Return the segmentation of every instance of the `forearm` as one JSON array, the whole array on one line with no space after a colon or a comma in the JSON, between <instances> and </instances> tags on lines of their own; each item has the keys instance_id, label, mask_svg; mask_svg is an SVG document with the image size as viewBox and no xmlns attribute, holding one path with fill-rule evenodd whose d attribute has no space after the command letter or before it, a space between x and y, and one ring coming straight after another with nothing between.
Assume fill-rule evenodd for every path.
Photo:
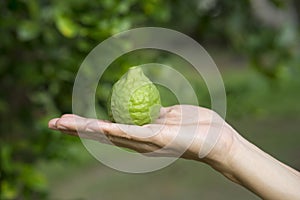
<instances>
[{"instance_id":1,"label":"forearm","mask_svg":"<svg viewBox=\"0 0 300 200\"><path fill-rule=\"evenodd\" d=\"M234 142L229 156L220 172L232 180L242 185L255 193L264 199L280 200L282 199L286 200L289 199L293 200L296 199L300 199L300 173L275 159L258 148L240 136L238 134Z\"/></svg>"}]
</instances>

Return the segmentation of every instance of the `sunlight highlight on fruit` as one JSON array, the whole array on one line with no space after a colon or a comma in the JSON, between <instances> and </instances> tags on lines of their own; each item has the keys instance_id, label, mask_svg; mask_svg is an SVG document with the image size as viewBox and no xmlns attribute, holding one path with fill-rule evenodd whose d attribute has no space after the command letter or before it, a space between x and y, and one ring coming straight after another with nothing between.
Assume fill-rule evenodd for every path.
<instances>
[{"instance_id":1,"label":"sunlight highlight on fruit","mask_svg":"<svg viewBox=\"0 0 300 200\"><path fill-rule=\"evenodd\" d=\"M152 122L159 117L160 110L161 106L160 96L159 92L156 87L144 74L141 67L131 67L126 74L123 75L120 80L115 83L112 89L111 95L108 104L109 114L115 122L119 123L128 124L142 125L147 124Z\"/></svg>"}]
</instances>

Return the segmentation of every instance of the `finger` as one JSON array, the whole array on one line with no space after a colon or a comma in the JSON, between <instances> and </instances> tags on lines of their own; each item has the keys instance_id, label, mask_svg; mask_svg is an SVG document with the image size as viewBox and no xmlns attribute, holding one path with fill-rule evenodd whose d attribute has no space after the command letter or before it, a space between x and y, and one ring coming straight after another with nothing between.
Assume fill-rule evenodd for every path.
<instances>
[{"instance_id":1,"label":"finger","mask_svg":"<svg viewBox=\"0 0 300 200\"><path fill-rule=\"evenodd\" d=\"M55 119L51 119L48 123L48 126L50 129L57 130L56 124L59 119L60 118L53 118Z\"/></svg>"},{"instance_id":2,"label":"finger","mask_svg":"<svg viewBox=\"0 0 300 200\"><path fill-rule=\"evenodd\" d=\"M76 115L67 114L62 116L61 118L56 118L49 121L49 127L55 130L58 130L65 134L75 136L86 139L90 139L98 141L106 144L129 148L142 153L154 151L161 148L143 137L152 136L154 131L159 129L148 125L144 126L146 127L140 126L129 125L121 124L117 124L101 120L84 118Z\"/></svg>"},{"instance_id":3,"label":"finger","mask_svg":"<svg viewBox=\"0 0 300 200\"><path fill-rule=\"evenodd\" d=\"M73 131L61 130L62 133L74 136L80 137L80 138L96 140L100 142L105 144L114 145L131 149L141 153L151 152L155 151L161 147L148 142L145 142L137 141L122 137L118 137L110 135L98 134L92 134L89 132L81 132Z\"/></svg>"},{"instance_id":4,"label":"finger","mask_svg":"<svg viewBox=\"0 0 300 200\"><path fill-rule=\"evenodd\" d=\"M69 130L65 130L55 129L58 130L65 134L78 137L85 139L89 139L98 141L102 143L107 144L113 145L113 143L111 141L111 137L106 136L105 134L100 133L94 134L96 133L86 132L80 132Z\"/></svg>"},{"instance_id":5,"label":"finger","mask_svg":"<svg viewBox=\"0 0 300 200\"><path fill-rule=\"evenodd\" d=\"M123 147L131 149L140 153L146 153L155 151L159 149L160 149L160 147L154 144L146 142L142 142L133 140L130 140L125 138L111 137L110 140L114 145L121 147Z\"/></svg>"},{"instance_id":6,"label":"finger","mask_svg":"<svg viewBox=\"0 0 300 200\"><path fill-rule=\"evenodd\" d=\"M138 141L150 141L146 139L158 133L159 127L150 126L141 126L129 125L113 123L101 120L88 118L84 118L76 115L64 115L56 121L56 128L62 131L77 131L80 133L102 133L106 135L109 135L117 137L125 138Z\"/></svg>"},{"instance_id":7,"label":"finger","mask_svg":"<svg viewBox=\"0 0 300 200\"><path fill-rule=\"evenodd\" d=\"M63 133L70 135L79 137L83 139L86 139L98 141L98 142L111 145L115 145L112 142L112 137L101 133L82 132L68 131L60 131Z\"/></svg>"},{"instance_id":8,"label":"finger","mask_svg":"<svg viewBox=\"0 0 300 200\"><path fill-rule=\"evenodd\" d=\"M56 129L63 130L74 131L91 132L95 132L97 131L95 130L89 130L89 128L93 127L93 122L97 119L92 119L81 117L77 115L71 114L66 114L60 117L57 121L53 120L52 124L53 123L55 123L55 125ZM98 130L97 130L98 133L100 131Z\"/></svg>"},{"instance_id":9,"label":"finger","mask_svg":"<svg viewBox=\"0 0 300 200\"><path fill-rule=\"evenodd\" d=\"M90 121L92 120L85 118L72 114L66 114L62 116L60 117L62 118L57 118L51 119L48 123L48 127L54 130L58 130L65 133L69 133L69 132L73 133L77 133L78 131L83 132L101 132L98 130L89 130L87 123L91 123Z\"/></svg>"}]
</instances>

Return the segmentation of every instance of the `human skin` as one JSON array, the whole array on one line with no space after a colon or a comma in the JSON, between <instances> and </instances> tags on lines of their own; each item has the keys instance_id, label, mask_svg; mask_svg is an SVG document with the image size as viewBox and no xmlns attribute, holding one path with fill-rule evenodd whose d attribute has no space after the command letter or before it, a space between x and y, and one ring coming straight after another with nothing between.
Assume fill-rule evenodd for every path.
<instances>
[{"instance_id":1,"label":"human skin","mask_svg":"<svg viewBox=\"0 0 300 200\"><path fill-rule=\"evenodd\" d=\"M117 124L102 120L86 118L71 114L67 114L49 121L49 128L60 131L64 133L89 139L96 140L100 142L129 148L149 156L172 156L199 161L207 164L219 172L232 181L243 186L264 199L281 200L300 200L300 173L269 155L245 139L235 130L212 110L196 106L188 105L176 105L174 106L161 108L160 116L154 123L141 126ZM207 139L209 131L213 127L217 127L220 135L215 139L213 147L204 157L199 157L204 148L210 147L212 141ZM189 134L192 130L196 134ZM179 131L181 136L177 138Z\"/></svg>"}]
</instances>

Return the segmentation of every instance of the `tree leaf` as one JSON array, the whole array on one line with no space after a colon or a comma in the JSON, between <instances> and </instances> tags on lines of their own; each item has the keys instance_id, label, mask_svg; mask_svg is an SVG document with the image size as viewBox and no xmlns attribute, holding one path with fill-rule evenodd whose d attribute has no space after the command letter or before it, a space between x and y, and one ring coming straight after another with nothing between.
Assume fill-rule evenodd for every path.
<instances>
[{"instance_id":1,"label":"tree leaf","mask_svg":"<svg viewBox=\"0 0 300 200\"><path fill-rule=\"evenodd\" d=\"M65 36L65 37L72 38L76 36L78 32L78 27L76 23L69 18L65 16L61 15L57 15L56 20L56 25L61 34Z\"/></svg>"}]
</instances>

